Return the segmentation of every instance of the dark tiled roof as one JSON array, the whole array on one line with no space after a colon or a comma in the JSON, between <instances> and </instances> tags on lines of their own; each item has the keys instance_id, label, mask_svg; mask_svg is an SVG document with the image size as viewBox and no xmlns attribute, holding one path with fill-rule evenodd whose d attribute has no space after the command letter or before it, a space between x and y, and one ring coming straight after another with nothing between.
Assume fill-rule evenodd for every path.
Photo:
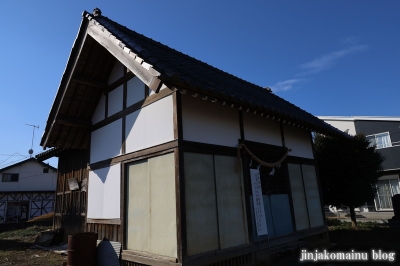
<instances>
[{"instance_id":1,"label":"dark tiled roof","mask_svg":"<svg viewBox=\"0 0 400 266\"><path fill-rule=\"evenodd\" d=\"M120 41L120 45L127 47L142 58L146 62L150 64L161 74L159 78L164 82L168 83L210 96L227 101L246 108L280 118L289 122L299 124L314 131L329 135L341 137L345 135L340 131L307 112L261 87L234 76L180 52L129 29L119 24L104 16L94 16L86 12L83 15L91 20L95 20L100 27L102 26Z\"/></svg>"}]
</instances>

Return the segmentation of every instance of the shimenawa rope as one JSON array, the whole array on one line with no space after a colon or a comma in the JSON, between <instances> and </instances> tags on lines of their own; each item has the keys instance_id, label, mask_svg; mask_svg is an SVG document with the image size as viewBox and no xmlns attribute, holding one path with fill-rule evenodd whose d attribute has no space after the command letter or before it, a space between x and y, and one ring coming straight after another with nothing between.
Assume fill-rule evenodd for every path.
<instances>
[{"instance_id":1,"label":"shimenawa rope","mask_svg":"<svg viewBox=\"0 0 400 266\"><path fill-rule=\"evenodd\" d=\"M244 143L240 143L238 147L237 151L238 165L239 169L240 167L240 163L241 159L240 150L241 149L243 148L251 157L253 159L258 163L263 166L271 168L273 168L276 166L280 165L287 157L289 152L293 150L289 149L286 149L286 151L282 158L276 162L272 163L269 163L264 161L260 159L251 152Z\"/></svg>"}]
</instances>

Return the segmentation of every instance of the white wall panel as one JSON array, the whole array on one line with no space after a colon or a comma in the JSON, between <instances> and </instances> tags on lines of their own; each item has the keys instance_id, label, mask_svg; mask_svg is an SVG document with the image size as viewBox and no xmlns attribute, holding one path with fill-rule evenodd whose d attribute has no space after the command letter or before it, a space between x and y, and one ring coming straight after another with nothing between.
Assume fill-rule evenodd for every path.
<instances>
[{"instance_id":1,"label":"white wall panel","mask_svg":"<svg viewBox=\"0 0 400 266\"><path fill-rule=\"evenodd\" d=\"M284 132L285 142L287 147L293 150L288 155L314 159L313 158L313 153L310 132L296 127L284 124L283 129L284 127Z\"/></svg>"},{"instance_id":2,"label":"white wall panel","mask_svg":"<svg viewBox=\"0 0 400 266\"><path fill-rule=\"evenodd\" d=\"M127 107L132 105L144 99L145 93L145 85L138 77L134 77L127 82Z\"/></svg>"},{"instance_id":3,"label":"white wall panel","mask_svg":"<svg viewBox=\"0 0 400 266\"><path fill-rule=\"evenodd\" d=\"M110 167L103 168L92 171L89 172L89 176L87 214L87 218L98 219L120 219L120 173L121 171L119 163Z\"/></svg>"},{"instance_id":4,"label":"white wall panel","mask_svg":"<svg viewBox=\"0 0 400 266\"><path fill-rule=\"evenodd\" d=\"M150 220L151 233L150 252L175 258L177 257L177 242L176 205L175 182L175 162L174 153L155 157L149 159L150 163L149 173L150 185L150 199L151 221Z\"/></svg>"},{"instance_id":5,"label":"white wall panel","mask_svg":"<svg viewBox=\"0 0 400 266\"><path fill-rule=\"evenodd\" d=\"M122 138L122 119L120 119L103 127L97 130L92 132L91 136L90 159L90 163L92 163L111 158L115 157L121 154Z\"/></svg>"},{"instance_id":6,"label":"white wall panel","mask_svg":"<svg viewBox=\"0 0 400 266\"><path fill-rule=\"evenodd\" d=\"M130 164L128 168L128 210L127 221L128 225L127 244L127 249L142 251L174 258L177 258L177 243L176 212L175 187L175 169L174 154L171 153Z\"/></svg>"},{"instance_id":7,"label":"white wall panel","mask_svg":"<svg viewBox=\"0 0 400 266\"><path fill-rule=\"evenodd\" d=\"M110 116L122 110L123 108L123 87L122 85L113 90L108 94L108 116Z\"/></svg>"},{"instance_id":8,"label":"white wall panel","mask_svg":"<svg viewBox=\"0 0 400 266\"><path fill-rule=\"evenodd\" d=\"M321 204L317 179L315 167L311 165L302 165L304 183L306 195L311 227L322 226L324 223L322 213Z\"/></svg>"},{"instance_id":9,"label":"white wall panel","mask_svg":"<svg viewBox=\"0 0 400 266\"><path fill-rule=\"evenodd\" d=\"M214 177L213 156L207 154L185 153L184 158L185 190L186 216L187 246L187 252L189 256L219 249L218 236L218 228Z\"/></svg>"},{"instance_id":10,"label":"white wall panel","mask_svg":"<svg viewBox=\"0 0 400 266\"><path fill-rule=\"evenodd\" d=\"M108 84L111 84L120 78L124 75L124 68L123 64L122 64L118 61L116 61L114 65L113 69L110 75L108 80Z\"/></svg>"},{"instance_id":11,"label":"white wall panel","mask_svg":"<svg viewBox=\"0 0 400 266\"><path fill-rule=\"evenodd\" d=\"M234 147L238 147L238 139L240 139L240 133L238 109L217 103L213 103L209 100L205 101L199 98L195 98L188 94L187 94L182 96L182 112L183 134L184 141L185 140L220 145Z\"/></svg>"},{"instance_id":12,"label":"white wall panel","mask_svg":"<svg viewBox=\"0 0 400 266\"><path fill-rule=\"evenodd\" d=\"M96 108L91 120L93 124L94 124L103 120L104 120L105 116L105 97L106 96L102 95Z\"/></svg>"},{"instance_id":13,"label":"white wall panel","mask_svg":"<svg viewBox=\"0 0 400 266\"><path fill-rule=\"evenodd\" d=\"M136 162L129 165L128 176L128 198L127 229L127 249L142 251L149 251L150 229L150 204L149 197L150 193L149 170L147 159L142 161Z\"/></svg>"},{"instance_id":14,"label":"white wall panel","mask_svg":"<svg viewBox=\"0 0 400 266\"><path fill-rule=\"evenodd\" d=\"M214 157L215 163L215 171L217 192L218 216L220 243L220 248L222 249L248 243L247 225L244 201L244 194L242 178L242 173L238 170L236 157L222 156L216 156Z\"/></svg>"},{"instance_id":15,"label":"white wall panel","mask_svg":"<svg viewBox=\"0 0 400 266\"><path fill-rule=\"evenodd\" d=\"M304 189L302 176L301 165L297 164L288 164L288 168L292 197L294 213L295 217L296 227L297 230L300 230L309 228L309 220L307 210L307 204Z\"/></svg>"},{"instance_id":16,"label":"white wall panel","mask_svg":"<svg viewBox=\"0 0 400 266\"><path fill-rule=\"evenodd\" d=\"M173 123L173 103L172 96L168 96L131 114L126 117L126 151L127 153L147 148L174 140Z\"/></svg>"},{"instance_id":17,"label":"white wall panel","mask_svg":"<svg viewBox=\"0 0 400 266\"><path fill-rule=\"evenodd\" d=\"M268 144L282 146L282 142L281 135L280 126L279 122L259 116L260 115L255 115L251 113L243 112L243 119L244 135L246 140Z\"/></svg>"}]
</instances>

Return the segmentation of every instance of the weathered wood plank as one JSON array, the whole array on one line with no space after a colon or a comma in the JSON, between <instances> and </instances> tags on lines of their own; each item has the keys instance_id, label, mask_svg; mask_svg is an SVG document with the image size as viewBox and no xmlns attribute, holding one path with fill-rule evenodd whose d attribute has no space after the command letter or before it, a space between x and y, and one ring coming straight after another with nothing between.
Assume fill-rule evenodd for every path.
<instances>
[{"instance_id":1,"label":"weathered wood plank","mask_svg":"<svg viewBox=\"0 0 400 266\"><path fill-rule=\"evenodd\" d=\"M87 223L90 224L90 223L95 224L93 223L98 224L108 224L119 225L121 224L121 220L119 219L97 219L87 218Z\"/></svg>"},{"instance_id":2,"label":"weathered wood plank","mask_svg":"<svg viewBox=\"0 0 400 266\"><path fill-rule=\"evenodd\" d=\"M99 26L94 24L94 23L90 21L87 29L88 35L89 35L103 46L123 64L131 71L137 76L151 89L156 92L157 92L161 84L161 80L155 75L155 70L151 72L145 68L132 56L134 54L129 54L114 41L110 39L109 34L102 30Z\"/></svg>"}]
</instances>

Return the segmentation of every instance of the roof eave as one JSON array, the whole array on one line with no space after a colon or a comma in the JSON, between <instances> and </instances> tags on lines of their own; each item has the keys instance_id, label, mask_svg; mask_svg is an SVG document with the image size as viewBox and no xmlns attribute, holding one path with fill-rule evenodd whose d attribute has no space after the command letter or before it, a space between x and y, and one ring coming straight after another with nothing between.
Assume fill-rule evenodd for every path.
<instances>
[{"instance_id":1,"label":"roof eave","mask_svg":"<svg viewBox=\"0 0 400 266\"><path fill-rule=\"evenodd\" d=\"M69 83L72 77L74 67L79 57L79 54L84 44L87 33L88 19L86 19L86 10L82 15L82 21L76 38L72 47L68 61L62 77L60 83L57 93L52 105L46 124L45 131L43 132L40 144L43 148L49 147L48 144L49 137L52 132L53 127L57 117L61 104L63 100Z\"/></svg>"}]
</instances>

